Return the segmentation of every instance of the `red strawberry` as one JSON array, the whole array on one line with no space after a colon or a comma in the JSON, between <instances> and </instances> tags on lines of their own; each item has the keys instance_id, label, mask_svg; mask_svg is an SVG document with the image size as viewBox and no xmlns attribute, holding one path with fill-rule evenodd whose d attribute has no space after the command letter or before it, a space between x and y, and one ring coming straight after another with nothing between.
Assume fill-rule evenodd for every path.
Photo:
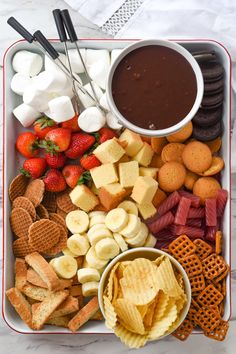
<instances>
[{"instance_id":1,"label":"red strawberry","mask_svg":"<svg viewBox=\"0 0 236 354\"><path fill-rule=\"evenodd\" d=\"M46 134L45 138L40 145L40 147L45 148L47 152L62 152L68 149L71 139L71 130L67 128L57 128L50 131Z\"/></svg>"},{"instance_id":2,"label":"red strawberry","mask_svg":"<svg viewBox=\"0 0 236 354\"><path fill-rule=\"evenodd\" d=\"M112 137L117 137L117 135L113 130L109 128L104 127L99 130L100 139L99 137L99 142L100 144L108 140L114 138Z\"/></svg>"},{"instance_id":3,"label":"red strawberry","mask_svg":"<svg viewBox=\"0 0 236 354\"><path fill-rule=\"evenodd\" d=\"M84 171L82 167L77 165L68 165L63 168L62 173L69 187L74 188L77 184L81 175L83 172Z\"/></svg>"},{"instance_id":4,"label":"red strawberry","mask_svg":"<svg viewBox=\"0 0 236 354\"><path fill-rule=\"evenodd\" d=\"M78 124L78 114L76 114L73 118L67 121L63 122L61 126L64 128L68 128L71 129L72 132L79 132L81 130Z\"/></svg>"},{"instance_id":5,"label":"red strawberry","mask_svg":"<svg viewBox=\"0 0 236 354\"><path fill-rule=\"evenodd\" d=\"M95 167L97 167L101 165L101 163L94 154L90 154L92 155L88 155L81 158L80 161L81 165L84 169L89 170Z\"/></svg>"},{"instance_id":6,"label":"red strawberry","mask_svg":"<svg viewBox=\"0 0 236 354\"><path fill-rule=\"evenodd\" d=\"M92 135L91 135L84 133L79 133L75 134L72 134L71 141L70 145L68 149L65 153L68 158L75 159L84 155L86 151L92 147L95 142L95 137Z\"/></svg>"},{"instance_id":7,"label":"red strawberry","mask_svg":"<svg viewBox=\"0 0 236 354\"><path fill-rule=\"evenodd\" d=\"M46 163L45 159L40 157L35 157L37 158L32 158L25 160L23 164L23 167L20 172L28 177L32 177L34 179L41 177L46 169L47 164Z\"/></svg>"},{"instance_id":8,"label":"red strawberry","mask_svg":"<svg viewBox=\"0 0 236 354\"><path fill-rule=\"evenodd\" d=\"M66 186L66 182L61 172L55 169L50 169L47 173L45 178L43 180L45 185L45 189L48 191L53 192L60 192L66 189L67 185Z\"/></svg>"},{"instance_id":9,"label":"red strawberry","mask_svg":"<svg viewBox=\"0 0 236 354\"><path fill-rule=\"evenodd\" d=\"M28 158L36 157L39 151L39 144L37 136L31 132L24 132L19 135L16 142L16 148L20 154L21 153L24 157Z\"/></svg>"},{"instance_id":10,"label":"red strawberry","mask_svg":"<svg viewBox=\"0 0 236 354\"><path fill-rule=\"evenodd\" d=\"M47 133L52 130L56 128L57 128L58 124L51 119L47 117L42 117L35 121L34 125L34 129L35 133L40 139L44 139Z\"/></svg>"},{"instance_id":11,"label":"red strawberry","mask_svg":"<svg viewBox=\"0 0 236 354\"><path fill-rule=\"evenodd\" d=\"M62 168L64 166L67 159L64 153L46 153L45 155L46 161L49 167L52 168L56 169L57 168Z\"/></svg>"}]
</instances>

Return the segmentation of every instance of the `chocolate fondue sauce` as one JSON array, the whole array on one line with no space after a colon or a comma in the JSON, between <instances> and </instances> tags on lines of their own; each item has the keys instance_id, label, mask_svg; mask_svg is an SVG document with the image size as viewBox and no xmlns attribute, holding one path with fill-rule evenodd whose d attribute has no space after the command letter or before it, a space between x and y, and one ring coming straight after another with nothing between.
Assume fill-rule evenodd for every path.
<instances>
[{"instance_id":1,"label":"chocolate fondue sauce","mask_svg":"<svg viewBox=\"0 0 236 354\"><path fill-rule=\"evenodd\" d=\"M197 87L195 75L188 61L181 55L177 52L164 46L151 45L142 47L132 51L122 59L115 70L112 82L112 92L115 104L122 115L129 121L139 127L147 129L164 129L176 124L184 118L190 111L195 101L197 91Z\"/></svg>"}]
</instances>

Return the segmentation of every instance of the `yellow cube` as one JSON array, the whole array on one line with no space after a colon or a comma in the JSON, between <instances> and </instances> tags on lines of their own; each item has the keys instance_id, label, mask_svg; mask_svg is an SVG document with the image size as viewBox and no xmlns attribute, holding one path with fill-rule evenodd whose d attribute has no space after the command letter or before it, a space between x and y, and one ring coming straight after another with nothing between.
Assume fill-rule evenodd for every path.
<instances>
[{"instance_id":1,"label":"yellow cube","mask_svg":"<svg viewBox=\"0 0 236 354\"><path fill-rule=\"evenodd\" d=\"M126 143L126 145L125 150L127 155L133 157L131 156L135 156L142 147L143 146L143 142L139 134L137 134L127 129L125 129L122 133L119 138L119 141Z\"/></svg>"},{"instance_id":2,"label":"yellow cube","mask_svg":"<svg viewBox=\"0 0 236 354\"><path fill-rule=\"evenodd\" d=\"M93 152L96 157L104 164L108 163L112 163L116 162L121 159L121 158L125 153L125 151L121 146L116 138L114 138L106 141L97 147Z\"/></svg>"},{"instance_id":3,"label":"yellow cube","mask_svg":"<svg viewBox=\"0 0 236 354\"><path fill-rule=\"evenodd\" d=\"M158 182L151 177L147 176L139 176L136 181L134 185L133 190L131 196L131 198L139 204L142 204L151 203L154 196L158 187Z\"/></svg>"},{"instance_id":4,"label":"yellow cube","mask_svg":"<svg viewBox=\"0 0 236 354\"><path fill-rule=\"evenodd\" d=\"M142 176L149 176L155 179L157 178L157 173L159 169L158 168L150 167L140 167L139 170L139 175Z\"/></svg>"},{"instance_id":5,"label":"yellow cube","mask_svg":"<svg viewBox=\"0 0 236 354\"><path fill-rule=\"evenodd\" d=\"M118 182L118 176L116 170L115 165L111 163L107 163L109 164L104 164L100 166L94 168L90 170L91 175L96 188L99 188L105 185L112 183Z\"/></svg>"},{"instance_id":6,"label":"yellow cube","mask_svg":"<svg viewBox=\"0 0 236 354\"><path fill-rule=\"evenodd\" d=\"M143 145L143 146L139 152L134 156L133 157L134 160L138 161L139 164L145 167L147 167L151 162L154 152L151 147L148 143L144 142Z\"/></svg>"},{"instance_id":7,"label":"yellow cube","mask_svg":"<svg viewBox=\"0 0 236 354\"><path fill-rule=\"evenodd\" d=\"M156 211L156 209L152 203L146 203L144 204L137 204L138 209L143 219L145 220L155 215Z\"/></svg>"},{"instance_id":8,"label":"yellow cube","mask_svg":"<svg viewBox=\"0 0 236 354\"><path fill-rule=\"evenodd\" d=\"M124 187L133 187L139 175L139 166L137 161L129 161L131 162L119 163L119 176L120 184Z\"/></svg>"},{"instance_id":9,"label":"yellow cube","mask_svg":"<svg viewBox=\"0 0 236 354\"><path fill-rule=\"evenodd\" d=\"M99 200L90 190L87 186L83 185L78 185L71 191L70 196L72 203L78 207L86 212L88 212L94 209L95 206L99 204Z\"/></svg>"},{"instance_id":10,"label":"yellow cube","mask_svg":"<svg viewBox=\"0 0 236 354\"><path fill-rule=\"evenodd\" d=\"M126 195L126 190L122 187L120 183L114 183L101 187L99 190L99 198L102 205L108 210L110 210L116 208L125 197Z\"/></svg>"}]
</instances>

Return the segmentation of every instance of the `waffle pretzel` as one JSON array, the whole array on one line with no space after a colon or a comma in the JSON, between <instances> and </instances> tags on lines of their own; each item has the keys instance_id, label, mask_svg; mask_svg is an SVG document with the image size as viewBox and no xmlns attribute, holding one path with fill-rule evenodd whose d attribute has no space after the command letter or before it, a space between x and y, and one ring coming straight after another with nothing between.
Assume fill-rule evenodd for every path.
<instances>
[{"instance_id":1,"label":"waffle pretzel","mask_svg":"<svg viewBox=\"0 0 236 354\"><path fill-rule=\"evenodd\" d=\"M60 230L58 226L54 222L47 219L42 219L38 221L37 221L30 226L29 231L29 244L33 247L39 252L43 252L49 249L58 243L60 235Z\"/></svg>"},{"instance_id":2,"label":"waffle pretzel","mask_svg":"<svg viewBox=\"0 0 236 354\"><path fill-rule=\"evenodd\" d=\"M196 253L200 259L201 260L205 259L208 255L209 256L212 252L213 251L211 246L203 240L201 239L196 239L192 242L195 244L196 248Z\"/></svg>"},{"instance_id":3,"label":"waffle pretzel","mask_svg":"<svg viewBox=\"0 0 236 354\"><path fill-rule=\"evenodd\" d=\"M219 283L224 279L225 279L230 270L230 268L227 264L226 267L225 271L220 274L220 275L215 278L214 277L214 281L216 284Z\"/></svg>"},{"instance_id":4,"label":"waffle pretzel","mask_svg":"<svg viewBox=\"0 0 236 354\"><path fill-rule=\"evenodd\" d=\"M216 254L221 254L222 250L222 233L221 231L217 231L216 233L215 246L215 250Z\"/></svg>"},{"instance_id":5,"label":"waffle pretzel","mask_svg":"<svg viewBox=\"0 0 236 354\"><path fill-rule=\"evenodd\" d=\"M195 320L197 324L201 327L203 331L208 333L209 332L213 331L219 324L221 319L219 311L217 307L216 307L210 306L212 307L201 307L197 312L195 316Z\"/></svg>"},{"instance_id":6,"label":"waffle pretzel","mask_svg":"<svg viewBox=\"0 0 236 354\"><path fill-rule=\"evenodd\" d=\"M205 277L206 278L211 280L215 278L218 278L221 274L225 274L225 273L227 270L227 266L222 256L217 255L216 253L213 253L207 257L202 261L203 273ZM219 281L222 279L218 280Z\"/></svg>"},{"instance_id":7,"label":"waffle pretzel","mask_svg":"<svg viewBox=\"0 0 236 354\"><path fill-rule=\"evenodd\" d=\"M190 280L191 290L193 295L197 292L202 291L205 287L205 280L203 274L199 274L199 275L194 276L189 279Z\"/></svg>"},{"instance_id":8,"label":"waffle pretzel","mask_svg":"<svg viewBox=\"0 0 236 354\"><path fill-rule=\"evenodd\" d=\"M181 324L172 334L175 337L182 341L185 341L192 332L194 328L194 326L192 322L187 318L185 318L185 319Z\"/></svg>"},{"instance_id":9,"label":"waffle pretzel","mask_svg":"<svg viewBox=\"0 0 236 354\"><path fill-rule=\"evenodd\" d=\"M202 264L200 260L196 254L192 254L184 258L180 258L179 261L185 270L189 278L193 277L202 273Z\"/></svg>"},{"instance_id":10,"label":"waffle pretzel","mask_svg":"<svg viewBox=\"0 0 236 354\"><path fill-rule=\"evenodd\" d=\"M219 305L222 301L223 300L223 296L221 292L216 289L213 284L209 284L200 294L197 298L197 302L202 306L215 306Z\"/></svg>"},{"instance_id":11,"label":"waffle pretzel","mask_svg":"<svg viewBox=\"0 0 236 354\"><path fill-rule=\"evenodd\" d=\"M219 341L223 341L225 338L228 331L229 325L229 323L227 321L221 320L217 326L212 330L208 332L204 332L204 335L208 337Z\"/></svg>"},{"instance_id":12,"label":"waffle pretzel","mask_svg":"<svg viewBox=\"0 0 236 354\"><path fill-rule=\"evenodd\" d=\"M185 235L180 235L179 237L174 240L170 243L168 248L169 250L173 255L176 259L183 258L189 255L194 253L196 251L196 247L192 241Z\"/></svg>"}]
</instances>

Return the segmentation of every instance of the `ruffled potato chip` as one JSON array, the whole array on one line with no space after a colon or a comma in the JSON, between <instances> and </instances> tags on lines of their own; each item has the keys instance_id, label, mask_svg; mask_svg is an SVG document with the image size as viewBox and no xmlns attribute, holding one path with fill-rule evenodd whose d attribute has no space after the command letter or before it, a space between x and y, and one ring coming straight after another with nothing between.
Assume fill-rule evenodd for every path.
<instances>
[{"instance_id":1,"label":"ruffled potato chip","mask_svg":"<svg viewBox=\"0 0 236 354\"><path fill-rule=\"evenodd\" d=\"M119 262L115 264L113 268L112 268L110 273L109 276L108 280L107 285L106 293L109 300L112 301L113 297L113 285L114 275L120 263L121 262Z\"/></svg>"},{"instance_id":2,"label":"ruffled potato chip","mask_svg":"<svg viewBox=\"0 0 236 354\"><path fill-rule=\"evenodd\" d=\"M105 319L105 324L107 328L112 329L116 326L117 320L117 315L114 308L112 304L108 298L107 296L103 296L104 305Z\"/></svg>"},{"instance_id":3,"label":"ruffled potato chip","mask_svg":"<svg viewBox=\"0 0 236 354\"><path fill-rule=\"evenodd\" d=\"M153 261L151 262L155 264L158 266L159 266L164 259L165 257L165 255L162 255L158 257Z\"/></svg>"},{"instance_id":4,"label":"ruffled potato chip","mask_svg":"<svg viewBox=\"0 0 236 354\"><path fill-rule=\"evenodd\" d=\"M130 348L140 348L144 346L146 344L147 340L147 335L144 335L136 334L128 330L123 326L120 324L119 324L115 327L114 332L118 338L119 337L121 341L122 342Z\"/></svg>"}]
</instances>

